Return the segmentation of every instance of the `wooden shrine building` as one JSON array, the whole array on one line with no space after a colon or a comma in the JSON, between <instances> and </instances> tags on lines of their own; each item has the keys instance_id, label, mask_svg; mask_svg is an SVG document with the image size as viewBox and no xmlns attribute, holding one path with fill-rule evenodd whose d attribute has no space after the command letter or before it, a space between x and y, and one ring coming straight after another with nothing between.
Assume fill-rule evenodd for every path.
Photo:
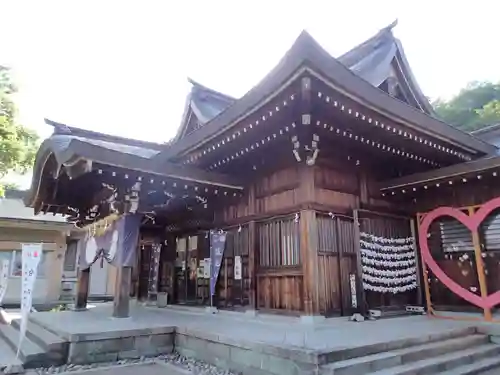
<instances>
[{"instance_id":1,"label":"wooden shrine building","mask_svg":"<svg viewBox=\"0 0 500 375\"><path fill-rule=\"evenodd\" d=\"M63 213L90 238L102 235L122 217L139 217L137 233L120 241L121 235L111 240L109 250L133 242L132 261L117 261L115 316L127 316L129 298L154 299L158 293L168 293L169 304L209 305L210 297L206 268L211 255L209 230L226 232L226 242L213 302L218 308L260 310L309 316L347 315L372 309L404 310L406 306L423 304L424 288L434 280L422 274L416 236L425 213L442 205L474 207L499 194L495 185L496 168L500 163L496 146L439 121L413 75L399 40L392 35L392 24L339 58L331 57L307 32L303 32L278 64L260 83L238 100L191 81L192 89L186 101L184 116L175 138L168 144L147 143L84 130L47 120L54 128L54 134L42 143L36 159L31 194L26 203L37 212ZM432 241L440 255L435 258L465 286L456 259L470 253L473 259L475 245L467 231L457 251L452 237L461 224L437 221L432 226ZM460 306L455 293L438 285L428 306ZM84 268L80 271L77 307L85 306L89 273ZM101 255L109 260L113 257L94 244L82 249L89 264ZM493 244L500 248L500 238Z\"/></svg>"}]
</instances>

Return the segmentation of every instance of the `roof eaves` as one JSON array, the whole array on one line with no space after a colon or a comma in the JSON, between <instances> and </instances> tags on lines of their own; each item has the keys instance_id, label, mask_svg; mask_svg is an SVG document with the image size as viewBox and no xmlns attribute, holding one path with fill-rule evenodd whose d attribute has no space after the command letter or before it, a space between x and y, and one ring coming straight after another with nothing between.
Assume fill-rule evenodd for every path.
<instances>
[{"instance_id":1,"label":"roof eaves","mask_svg":"<svg viewBox=\"0 0 500 375\"><path fill-rule=\"evenodd\" d=\"M415 129L474 153L492 154L496 152L496 147L457 129L391 96L359 77L327 52L304 30L290 49L271 72L252 89L239 100L195 132L189 135L153 158L154 163L160 163L182 154L208 141L229 128L262 106L268 100L276 95L278 90L289 81L309 65L330 83L336 89L367 106L397 121Z\"/></svg>"},{"instance_id":2,"label":"roof eaves","mask_svg":"<svg viewBox=\"0 0 500 375\"><path fill-rule=\"evenodd\" d=\"M500 130L500 123L491 125L475 130L470 133L471 134L475 136L485 136L485 135L490 133L491 132L496 132L494 131Z\"/></svg>"},{"instance_id":3,"label":"roof eaves","mask_svg":"<svg viewBox=\"0 0 500 375\"><path fill-rule=\"evenodd\" d=\"M233 178L214 172L209 172L195 168L166 162L161 165L152 165L151 158L147 158L106 148L95 144L88 143L80 139L69 139L63 149L60 147L61 139L54 139L51 137L44 141L40 147L35 160L34 170L32 180L31 188L24 201L26 205L31 207L35 202L40 187L43 170L47 162L52 155L56 158L58 165L64 165L75 160L87 159L105 165L148 173L160 176L194 182L211 184L231 189L242 190L243 188L241 184Z\"/></svg>"},{"instance_id":4,"label":"roof eaves","mask_svg":"<svg viewBox=\"0 0 500 375\"><path fill-rule=\"evenodd\" d=\"M300 69L307 56L303 52L309 43L310 35L304 30L299 36L292 47L279 62L276 67L263 78L257 85L244 95L241 99L237 100L225 110L205 124L204 126L184 138L171 147L158 155L154 158L154 162L161 163L187 151L192 148L208 141L236 123L247 115L265 104L265 98L270 98L277 94L276 90L288 82L292 75Z\"/></svg>"},{"instance_id":5,"label":"roof eaves","mask_svg":"<svg viewBox=\"0 0 500 375\"><path fill-rule=\"evenodd\" d=\"M63 123L57 122L46 118L44 120L46 124L54 127L54 134L63 135L69 135L82 136L88 138L112 142L121 143L126 145L130 145L140 147L150 148L159 150L163 150L165 148L165 144L153 142L144 141L113 135L98 132L70 126Z\"/></svg>"},{"instance_id":6,"label":"roof eaves","mask_svg":"<svg viewBox=\"0 0 500 375\"><path fill-rule=\"evenodd\" d=\"M313 39L309 35L310 41L309 50L310 54L309 56L314 65L329 82L333 83L334 87L340 88L356 100L356 98L366 105L375 109L384 114L385 113L394 117L396 121L400 122L448 142L450 141L463 148L467 148L473 151L487 154L496 153L496 147L488 143L474 137L469 134L447 124L389 95L383 91L373 86L359 77L330 55Z\"/></svg>"},{"instance_id":7,"label":"roof eaves","mask_svg":"<svg viewBox=\"0 0 500 375\"><path fill-rule=\"evenodd\" d=\"M490 156L463 163L453 165L425 172L418 173L382 182L379 187L381 191L428 183L450 178L455 178L472 173L480 172L491 169L500 167L500 156Z\"/></svg>"}]
</instances>

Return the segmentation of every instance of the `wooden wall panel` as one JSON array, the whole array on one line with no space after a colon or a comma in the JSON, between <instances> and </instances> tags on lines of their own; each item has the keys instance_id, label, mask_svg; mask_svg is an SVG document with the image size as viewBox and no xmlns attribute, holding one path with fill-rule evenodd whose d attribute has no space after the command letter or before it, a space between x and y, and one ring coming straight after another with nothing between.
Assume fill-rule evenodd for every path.
<instances>
[{"instance_id":1,"label":"wooden wall panel","mask_svg":"<svg viewBox=\"0 0 500 375\"><path fill-rule=\"evenodd\" d=\"M316 203L323 205L336 207L350 209L354 209L359 207L359 197L348 193L339 192L320 188L316 188Z\"/></svg>"},{"instance_id":2,"label":"wooden wall panel","mask_svg":"<svg viewBox=\"0 0 500 375\"><path fill-rule=\"evenodd\" d=\"M348 170L343 168L335 169L324 167L314 167L314 175L315 185L320 188L348 193L355 195L359 195L359 179L356 171Z\"/></svg>"},{"instance_id":3,"label":"wooden wall panel","mask_svg":"<svg viewBox=\"0 0 500 375\"><path fill-rule=\"evenodd\" d=\"M262 198L256 199L256 214L262 214L267 212L281 210L286 208L291 207L300 203L300 195L298 190L294 189L295 190L289 190L276 194Z\"/></svg>"},{"instance_id":4,"label":"wooden wall panel","mask_svg":"<svg viewBox=\"0 0 500 375\"><path fill-rule=\"evenodd\" d=\"M218 202L214 217L216 222L229 223L236 220L256 214L264 214L268 212L282 210L300 203L299 181L298 166L294 165L291 167L273 172L256 181L253 185L246 187L246 194L238 200L229 199L225 202Z\"/></svg>"},{"instance_id":5,"label":"wooden wall panel","mask_svg":"<svg viewBox=\"0 0 500 375\"><path fill-rule=\"evenodd\" d=\"M280 192L292 189L298 185L299 181L298 165L294 165L288 168L276 171L264 177L260 180L255 183L255 193L257 198L260 198L276 194Z\"/></svg>"},{"instance_id":6,"label":"wooden wall panel","mask_svg":"<svg viewBox=\"0 0 500 375\"><path fill-rule=\"evenodd\" d=\"M229 200L227 204L222 203L217 203L218 206L215 212L214 217L217 222L230 222L236 219L250 215L248 196L245 195L237 200L233 199Z\"/></svg>"},{"instance_id":7,"label":"wooden wall panel","mask_svg":"<svg viewBox=\"0 0 500 375\"><path fill-rule=\"evenodd\" d=\"M291 312L298 312L303 311L303 279L300 272L284 272L260 274L257 276L258 298L258 308L269 310L281 310Z\"/></svg>"},{"instance_id":8,"label":"wooden wall panel","mask_svg":"<svg viewBox=\"0 0 500 375\"><path fill-rule=\"evenodd\" d=\"M339 281L340 279L339 270L340 272L338 255L332 254L318 254L319 274L319 282L320 312L326 315L330 315L341 312L341 290Z\"/></svg>"}]
</instances>

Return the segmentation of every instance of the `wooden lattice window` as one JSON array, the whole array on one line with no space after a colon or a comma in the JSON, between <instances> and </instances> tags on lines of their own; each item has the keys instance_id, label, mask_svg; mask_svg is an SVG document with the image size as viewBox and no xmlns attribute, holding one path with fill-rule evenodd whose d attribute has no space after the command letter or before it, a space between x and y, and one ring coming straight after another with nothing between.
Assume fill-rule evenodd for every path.
<instances>
[{"instance_id":1,"label":"wooden lattice window","mask_svg":"<svg viewBox=\"0 0 500 375\"><path fill-rule=\"evenodd\" d=\"M299 224L292 218L286 218L262 223L258 225L259 241L259 263L261 267L273 267L296 266L300 265Z\"/></svg>"}]
</instances>

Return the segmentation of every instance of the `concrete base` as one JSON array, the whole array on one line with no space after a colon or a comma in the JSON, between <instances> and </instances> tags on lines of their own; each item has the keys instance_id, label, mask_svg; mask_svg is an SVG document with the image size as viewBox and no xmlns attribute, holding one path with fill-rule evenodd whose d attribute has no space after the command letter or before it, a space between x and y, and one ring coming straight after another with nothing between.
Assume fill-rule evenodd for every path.
<instances>
[{"instance_id":1,"label":"concrete base","mask_svg":"<svg viewBox=\"0 0 500 375\"><path fill-rule=\"evenodd\" d=\"M209 314L216 314L220 311L215 307L208 307L208 305L205 309L205 312Z\"/></svg>"},{"instance_id":2,"label":"concrete base","mask_svg":"<svg viewBox=\"0 0 500 375\"><path fill-rule=\"evenodd\" d=\"M69 308L70 311L78 312L82 312L90 310L86 307L77 307L74 305L70 305Z\"/></svg>"},{"instance_id":3,"label":"concrete base","mask_svg":"<svg viewBox=\"0 0 500 375\"><path fill-rule=\"evenodd\" d=\"M8 365L3 371L4 374L21 374L25 372L24 367L20 364L15 364L11 365Z\"/></svg>"},{"instance_id":4,"label":"concrete base","mask_svg":"<svg viewBox=\"0 0 500 375\"><path fill-rule=\"evenodd\" d=\"M10 324L10 319L8 315L3 308L0 308L0 324Z\"/></svg>"},{"instance_id":5,"label":"concrete base","mask_svg":"<svg viewBox=\"0 0 500 375\"><path fill-rule=\"evenodd\" d=\"M132 319L110 319L111 306L96 307L82 313L76 313L69 311L53 313L35 313L30 316L31 320L64 338L70 347L66 363L96 363L168 353L174 350L186 356L205 361L225 369L250 375L312 375L333 373L333 365L336 373L349 374L336 367L356 367L355 374L365 374L401 363L401 349L410 350L404 358L428 358L430 353L436 356L446 352L473 345L480 355L495 355L494 360L500 362L500 348L482 345L488 341L486 336L479 337L475 335L476 329L463 322L444 321L417 316L413 317L379 320L365 324L353 324L346 318L325 319L321 316L304 316L300 318L260 314L257 319L248 318L246 314L229 313L207 314L204 309L181 310L149 308L136 305L132 311ZM445 340L437 345L445 351L436 350L434 345L423 349L420 345ZM322 323L317 327L300 325L301 321L305 323ZM473 358L459 352L456 358ZM362 368L367 362L371 366L369 372ZM440 369L448 368L439 362ZM438 361L448 361L447 356Z\"/></svg>"},{"instance_id":6,"label":"concrete base","mask_svg":"<svg viewBox=\"0 0 500 375\"><path fill-rule=\"evenodd\" d=\"M304 324L316 324L325 322L326 320L325 316L319 315L304 315L300 317L300 322Z\"/></svg>"},{"instance_id":7,"label":"concrete base","mask_svg":"<svg viewBox=\"0 0 500 375\"><path fill-rule=\"evenodd\" d=\"M70 342L68 357L68 363L79 364L114 361L124 359L139 358L143 356L154 356L162 354L167 354L173 352L174 336L174 330L171 326L164 329L150 329L115 332L109 335L83 336L78 342Z\"/></svg>"},{"instance_id":8,"label":"concrete base","mask_svg":"<svg viewBox=\"0 0 500 375\"><path fill-rule=\"evenodd\" d=\"M245 316L250 318L254 318L258 315L258 311L256 310L246 310L244 314L245 314Z\"/></svg>"}]
</instances>

